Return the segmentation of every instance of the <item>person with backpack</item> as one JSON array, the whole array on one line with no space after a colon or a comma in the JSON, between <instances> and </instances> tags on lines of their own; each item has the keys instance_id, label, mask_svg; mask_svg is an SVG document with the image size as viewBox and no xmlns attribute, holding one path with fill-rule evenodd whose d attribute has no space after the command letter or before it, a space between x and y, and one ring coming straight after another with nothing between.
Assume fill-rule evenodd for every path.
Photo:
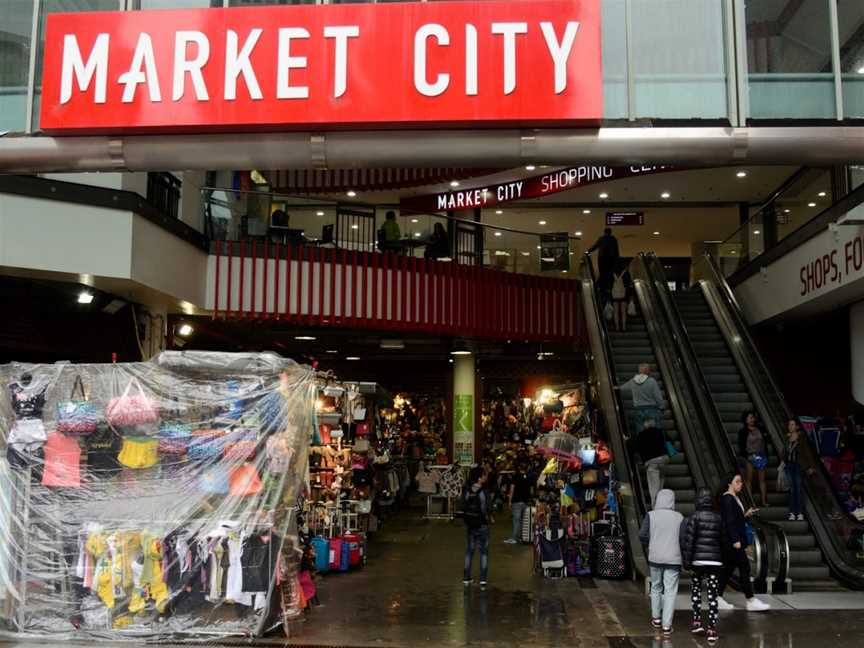
<instances>
[{"instance_id":1,"label":"person with backpack","mask_svg":"<svg viewBox=\"0 0 864 648\"><path fill-rule=\"evenodd\" d=\"M657 501L654 509L645 516L639 534L642 545L647 548L651 585L651 602L652 626L667 636L672 635L672 622L674 614L682 561L680 546L680 532L684 516L675 510L675 494L672 490L664 489L657 494Z\"/></svg>"},{"instance_id":2,"label":"person with backpack","mask_svg":"<svg viewBox=\"0 0 864 648\"><path fill-rule=\"evenodd\" d=\"M487 587L488 565L489 529L489 508L487 495L484 489L485 475L484 469L476 465L469 473L468 485L463 495L463 517L466 527L466 551L463 584L467 587L472 584L472 568L474 551L479 549L480 559L480 584L482 589Z\"/></svg>"},{"instance_id":3,"label":"person with backpack","mask_svg":"<svg viewBox=\"0 0 864 648\"><path fill-rule=\"evenodd\" d=\"M613 275L611 296L614 311L613 313L615 330L621 332L626 331L627 317L627 312L629 304L633 296L633 281L629 272L626 266L622 264Z\"/></svg>"},{"instance_id":4,"label":"person with backpack","mask_svg":"<svg viewBox=\"0 0 864 648\"><path fill-rule=\"evenodd\" d=\"M716 509L714 500L710 489L704 488L698 492L695 512L686 520L681 535L681 553L684 567L692 572L691 587L691 599L693 615L690 632L697 635L706 631L702 623L701 608L703 587L707 592L708 602L708 618L707 639L710 644L718 640L717 624L719 613L718 601L720 580L723 567L722 544L723 524L722 517Z\"/></svg>"},{"instance_id":5,"label":"person with backpack","mask_svg":"<svg viewBox=\"0 0 864 648\"><path fill-rule=\"evenodd\" d=\"M725 489L719 498L719 504L724 530L721 546L724 564L720 582L720 596L718 603L720 609L730 610L735 608L722 597L732 574L737 570L739 574L739 586L743 591L747 600L746 607L748 611L759 612L768 610L771 606L755 597L751 579L749 560L745 550L749 544L747 530L747 520L758 511L752 508L746 510L739 497L745 483L740 472L733 472L728 475L723 485Z\"/></svg>"}]
</instances>

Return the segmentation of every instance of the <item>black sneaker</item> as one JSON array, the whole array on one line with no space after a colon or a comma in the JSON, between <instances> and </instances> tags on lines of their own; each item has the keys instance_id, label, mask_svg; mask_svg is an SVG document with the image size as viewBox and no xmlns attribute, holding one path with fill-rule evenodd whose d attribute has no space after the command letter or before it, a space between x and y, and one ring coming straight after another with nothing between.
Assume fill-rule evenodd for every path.
<instances>
[{"instance_id":1,"label":"black sneaker","mask_svg":"<svg viewBox=\"0 0 864 648\"><path fill-rule=\"evenodd\" d=\"M702 621L693 621L691 624L691 633L696 634L700 634L705 632L705 629L701 622Z\"/></svg>"},{"instance_id":2,"label":"black sneaker","mask_svg":"<svg viewBox=\"0 0 864 648\"><path fill-rule=\"evenodd\" d=\"M718 632L710 628L707 632L707 641L711 644L716 643L719 638Z\"/></svg>"}]
</instances>

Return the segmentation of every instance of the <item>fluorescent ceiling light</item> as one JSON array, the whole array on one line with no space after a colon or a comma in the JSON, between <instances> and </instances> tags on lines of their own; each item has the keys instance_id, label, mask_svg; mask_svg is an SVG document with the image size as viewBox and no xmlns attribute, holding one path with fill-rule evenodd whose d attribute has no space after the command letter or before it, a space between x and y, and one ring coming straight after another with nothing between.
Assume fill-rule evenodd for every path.
<instances>
[{"instance_id":1,"label":"fluorescent ceiling light","mask_svg":"<svg viewBox=\"0 0 864 648\"><path fill-rule=\"evenodd\" d=\"M300 335L302 336L295 336L294 339L300 341L312 341L316 340L316 337L312 336L304 335Z\"/></svg>"},{"instance_id":2,"label":"fluorescent ceiling light","mask_svg":"<svg viewBox=\"0 0 864 648\"><path fill-rule=\"evenodd\" d=\"M720 244L724 242L720 240L706 240L702 242L706 244Z\"/></svg>"},{"instance_id":3,"label":"fluorescent ceiling light","mask_svg":"<svg viewBox=\"0 0 864 648\"><path fill-rule=\"evenodd\" d=\"M739 178L743 178L747 177L747 172L742 170L737 172L736 175Z\"/></svg>"},{"instance_id":4,"label":"fluorescent ceiling light","mask_svg":"<svg viewBox=\"0 0 864 648\"><path fill-rule=\"evenodd\" d=\"M471 355L472 352L467 350L453 350L455 351L451 351L451 355L456 356L464 356Z\"/></svg>"},{"instance_id":5,"label":"fluorescent ceiling light","mask_svg":"<svg viewBox=\"0 0 864 648\"><path fill-rule=\"evenodd\" d=\"M79 293L77 300L79 304L91 304L94 299L94 294L87 291L83 291Z\"/></svg>"},{"instance_id":6,"label":"fluorescent ceiling light","mask_svg":"<svg viewBox=\"0 0 864 648\"><path fill-rule=\"evenodd\" d=\"M525 169L528 171L533 171L537 168L533 165L526 165Z\"/></svg>"},{"instance_id":7,"label":"fluorescent ceiling light","mask_svg":"<svg viewBox=\"0 0 864 648\"><path fill-rule=\"evenodd\" d=\"M502 250L496 250L495 252L495 256L502 256L509 257L510 253L506 251Z\"/></svg>"},{"instance_id":8,"label":"fluorescent ceiling light","mask_svg":"<svg viewBox=\"0 0 864 648\"><path fill-rule=\"evenodd\" d=\"M330 354L338 354L339 352L340 351L336 350L330 349L332 350L326 350L325 353Z\"/></svg>"},{"instance_id":9,"label":"fluorescent ceiling light","mask_svg":"<svg viewBox=\"0 0 864 648\"><path fill-rule=\"evenodd\" d=\"M360 357L354 356L349 356L344 359L347 361L359 361L360 359Z\"/></svg>"},{"instance_id":10,"label":"fluorescent ceiling light","mask_svg":"<svg viewBox=\"0 0 864 648\"><path fill-rule=\"evenodd\" d=\"M185 323L180 326L178 330L178 334L184 337L187 337L192 334L194 329L189 323Z\"/></svg>"},{"instance_id":11,"label":"fluorescent ceiling light","mask_svg":"<svg viewBox=\"0 0 864 648\"><path fill-rule=\"evenodd\" d=\"M386 350L401 350L405 348L405 344L403 340L399 339L382 339L380 343L380 348Z\"/></svg>"},{"instance_id":12,"label":"fluorescent ceiling light","mask_svg":"<svg viewBox=\"0 0 864 648\"><path fill-rule=\"evenodd\" d=\"M350 197L354 197L357 195L355 191L354 190L351 190L347 191L347 196Z\"/></svg>"}]
</instances>

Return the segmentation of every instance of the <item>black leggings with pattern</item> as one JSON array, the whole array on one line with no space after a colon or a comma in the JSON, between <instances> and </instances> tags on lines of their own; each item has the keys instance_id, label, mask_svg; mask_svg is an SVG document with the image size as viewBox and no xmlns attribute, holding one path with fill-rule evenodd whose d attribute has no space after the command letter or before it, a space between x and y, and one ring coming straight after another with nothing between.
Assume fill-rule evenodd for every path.
<instances>
[{"instance_id":1,"label":"black leggings with pattern","mask_svg":"<svg viewBox=\"0 0 864 648\"><path fill-rule=\"evenodd\" d=\"M707 591L708 601L708 629L715 629L718 618L718 601L721 566L694 566L691 585L691 598L694 622L701 623L701 604L703 583Z\"/></svg>"}]
</instances>

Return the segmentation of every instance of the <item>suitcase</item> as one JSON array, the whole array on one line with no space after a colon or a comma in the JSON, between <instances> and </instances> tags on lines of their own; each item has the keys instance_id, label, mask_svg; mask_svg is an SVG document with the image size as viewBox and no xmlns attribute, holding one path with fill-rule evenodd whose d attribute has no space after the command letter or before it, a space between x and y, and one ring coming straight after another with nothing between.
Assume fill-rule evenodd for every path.
<instances>
[{"instance_id":1,"label":"suitcase","mask_svg":"<svg viewBox=\"0 0 864 648\"><path fill-rule=\"evenodd\" d=\"M330 545L329 541L323 538L313 538L311 541L315 554L315 569L320 573L325 573L329 571L330 567Z\"/></svg>"},{"instance_id":2,"label":"suitcase","mask_svg":"<svg viewBox=\"0 0 864 648\"><path fill-rule=\"evenodd\" d=\"M346 572L351 568L350 557L350 543L346 537L343 537L341 544L341 549L339 571Z\"/></svg>"},{"instance_id":3,"label":"suitcase","mask_svg":"<svg viewBox=\"0 0 864 648\"><path fill-rule=\"evenodd\" d=\"M350 567L358 567L362 565L362 553L361 549L362 537L356 534L347 534L343 537L347 544L347 549L349 557L349 563ZM342 550L345 551L344 545Z\"/></svg>"},{"instance_id":4,"label":"suitcase","mask_svg":"<svg viewBox=\"0 0 864 648\"><path fill-rule=\"evenodd\" d=\"M611 535L594 536L591 542L591 568L593 576L603 579L622 579L626 577L627 567L626 542L619 529L614 527Z\"/></svg>"},{"instance_id":5,"label":"suitcase","mask_svg":"<svg viewBox=\"0 0 864 648\"><path fill-rule=\"evenodd\" d=\"M534 544L534 527L535 507L529 506L525 508L522 520L521 542L528 544Z\"/></svg>"},{"instance_id":6,"label":"suitcase","mask_svg":"<svg viewBox=\"0 0 864 648\"><path fill-rule=\"evenodd\" d=\"M342 543L342 538L340 537L330 539L329 544L329 570L339 570L341 565Z\"/></svg>"}]
</instances>

